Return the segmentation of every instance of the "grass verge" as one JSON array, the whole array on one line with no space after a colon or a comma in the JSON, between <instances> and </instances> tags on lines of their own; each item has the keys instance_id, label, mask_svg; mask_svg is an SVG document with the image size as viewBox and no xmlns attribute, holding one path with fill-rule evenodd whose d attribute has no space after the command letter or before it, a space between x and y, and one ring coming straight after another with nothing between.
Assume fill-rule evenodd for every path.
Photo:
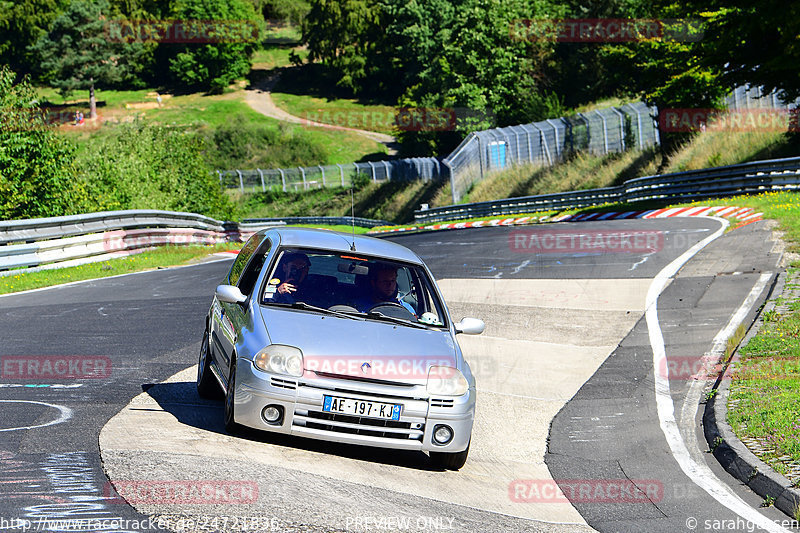
<instances>
[{"instance_id":1,"label":"grass verge","mask_svg":"<svg viewBox=\"0 0 800 533\"><path fill-rule=\"evenodd\" d=\"M194 245L182 246L164 246L126 257L70 267L32 272L21 270L19 274L0 277L0 294L4 294L45 287L77 281L100 278L164 267L187 264L215 252L240 248L242 244L232 243L222 243L211 246Z\"/></svg>"},{"instance_id":2,"label":"grass verge","mask_svg":"<svg viewBox=\"0 0 800 533\"><path fill-rule=\"evenodd\" d=\"M728 406L728 420L735 432L759 458L784 475L791 474L791 467L800 464L800 422L797 415L800 410L800 312L800 300L792 300L783 316L776 313L764 317L765 321L759 332L740 351L741 359L732 376ZM792 269L795 276L798 270Z\"/></svg>"}]
</instances>

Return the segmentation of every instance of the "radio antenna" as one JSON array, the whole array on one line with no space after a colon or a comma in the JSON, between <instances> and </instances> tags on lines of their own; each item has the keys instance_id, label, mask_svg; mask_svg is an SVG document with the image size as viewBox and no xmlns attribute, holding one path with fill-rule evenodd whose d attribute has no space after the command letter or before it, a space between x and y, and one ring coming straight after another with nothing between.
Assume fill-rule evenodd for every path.
<instances>
[{"instance_id":1,"label":"radio antenna","mask_svg":"<svg viewBox=\"0 0 800 533\"><path fill-rule=\"evenodd\" d=\"M355 240L354 207L354 202L353 189L351 186L350 190L351 200L351 214L352 236L352 242L350 250L352 251L356 251Z\"/></svg>"}]
</instances>

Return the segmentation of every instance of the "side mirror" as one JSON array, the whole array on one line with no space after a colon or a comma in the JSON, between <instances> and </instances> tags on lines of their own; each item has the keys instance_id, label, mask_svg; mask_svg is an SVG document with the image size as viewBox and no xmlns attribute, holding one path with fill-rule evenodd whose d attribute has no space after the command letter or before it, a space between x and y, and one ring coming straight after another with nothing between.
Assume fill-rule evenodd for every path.
<instances>
[{"instance_id":1,"label":"side mirror","mask_svg":"<svg viewBox=\"0 0 800 533\"><path fill-rule=\"evenodd\" d=\"M216 287L215 293L217 298L222 302L239 304L244 303L248 298L244 295L243 295L239 288L231 285L220 285Z\"/></svg>"},{"instance_id":2,"label":"side mirror","mask_svg":"<svg viewBox=\"0 0 800 533\"><path fill-rule=\"evenodd\" d=\"M454 325L456 333L462 333L474 335L481 334L485 328L485 323L479 319L466 317Z\"/></svg>"}]
</instances>

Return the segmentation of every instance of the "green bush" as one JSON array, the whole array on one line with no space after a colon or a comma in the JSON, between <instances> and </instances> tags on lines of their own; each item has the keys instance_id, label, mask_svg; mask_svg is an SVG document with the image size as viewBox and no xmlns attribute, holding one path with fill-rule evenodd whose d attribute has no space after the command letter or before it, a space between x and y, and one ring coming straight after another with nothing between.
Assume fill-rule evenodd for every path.
<instances>
[{"instance_id":1,"label":"green bush","mask_svg":"<svg viewBox=\"0 0 800 533\"><path fill-rule=\"evenodd\" d=\"M138 122L116 126L115 131L94 137L91 142L79 155L77 163L80 170L80 178L92 196L94 210L133 209L160 209L198 213L218 218L230 218L232 206L220 188L218 180L204 160L205 141L200 135Z\"/></svg>"},{"instance_id":2,"label":"green bush","mask_svg":"<svg viewBox=\"0 0 800 533\"><path fill-rule=\"evenodd\" d=\"M318 143L311 139L304 129L281 124L277 127L250 123L240 116L234 117L229 123L206 133L208 148L206 159L210 166L216 169L293 167L324 164L327 159L326 150Z\"/></svg>"},{"instance_id":3,"label":"green bush","mask_svg":"<svg viewBox=\"0 0 800 533\"><path fill-rule=\"evenodd\" d=\"M73 180L74 170L72 159L74 150L70 144L56 133L53 127L47 124L46 118L36 102L34 92L26 79L17 84L13 83L17 74L3 65L0 69L0 219L20 219L66 215L80 212L87 205L87 194L82 184Z\"/></svg>"}]
</instances>

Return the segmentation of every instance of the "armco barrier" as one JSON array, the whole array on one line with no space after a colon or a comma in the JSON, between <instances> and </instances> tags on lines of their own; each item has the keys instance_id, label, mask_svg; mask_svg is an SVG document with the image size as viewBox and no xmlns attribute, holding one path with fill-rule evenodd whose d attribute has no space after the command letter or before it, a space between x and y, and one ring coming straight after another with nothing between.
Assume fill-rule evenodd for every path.
<instances>
[{"instance_id":1,"label":"armco barrier","mask_svg":"<svg viewBox=\"0 0 800 533\"><path fill-rule=\"evenodd\" d=\"M292 224L313 224L336 225L345 225L349 226L353 223L358 226L363 227L373 227L386 225L390 225L390 222L383 220L376 220L359 217L345 217L319 216L317 217L294 217L272 218L244 219L242 225L253 224L279 223Z\"/></svg>"},{"instance_id":2,"label":"armco barrier","mask_svg":"<svg viewBox=\"0 0 800 533\"><path fill-rule=\"evenodd\" d=\"M588 207L621 202L633 204L637 202L657 200L689 200L725 197L741 194L751 194L772 191L800 188L800 157L753 162L715 168L631 179L618 187L605 188L544 195L540 195L449 206L415 211L415 223L422 224L480 217Z\"/></svg>"},{"instance_id":3,"label":"armco barrier","mask_svg":"<svg viewBox=\"0 0 800 533\"><path fill-rule=\"evenodd\" d=\"M19 269L35 270L75 265L128 255L142 249L168 244L211 244L221 242L240 242L262 228L289 223L331 224L350 223L352 219L343 217L293 217L286 219L247 220L242 223L220 221L197 214L149 210L131 210L47 218L0 222L0 275L14 274ZM388 224L387 222L358 218L355 223L371 227Z\"/></svg>"}]
</instances>

